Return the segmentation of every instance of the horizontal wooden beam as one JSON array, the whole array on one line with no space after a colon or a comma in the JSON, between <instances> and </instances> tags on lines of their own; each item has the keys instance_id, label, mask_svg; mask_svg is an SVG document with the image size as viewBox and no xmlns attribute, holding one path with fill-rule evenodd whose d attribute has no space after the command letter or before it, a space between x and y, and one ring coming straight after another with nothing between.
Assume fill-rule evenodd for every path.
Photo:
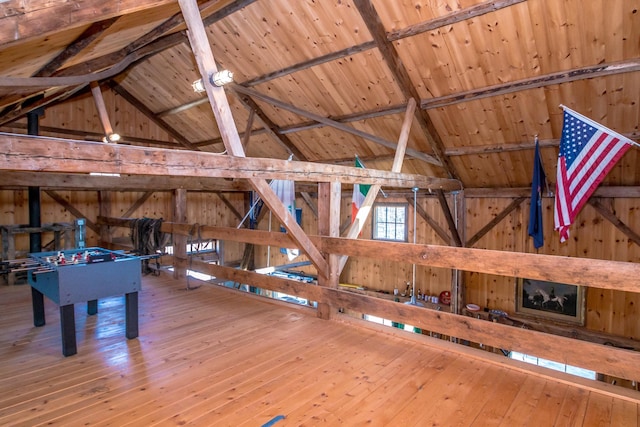
<instances>
[{"instance_id":1,"label":"horizontal wooden beam","mask_svg":"<svg viewBox=\"0 0 640 427\"><path fill-rule=\"evenodd\" d=\"M0 170L37 171L65 173L88 173L92 172L160 176L179 176L253 179L257 177L265 179L287 179L304 182L329 182L377 184L389 187L453 190L460 190L460 184L455 180L389 172L371 169L273 159L236 157L211 153L129 146L91 142L66 140L10 134L0 134Z\"/></svg>"},{"instance_id":2,"label":"horizontal wooden beam","mask_svg":"<svg viewBox=\"0 0 640 427\"><path fill-rule=\"evenodd\" d=\"M640 274L640 264L635 263L603 260L502 251L390 242L323 237L318 244L321 251L328 253L346 254L352 257L361 257L413 264L514 277L519 277L607 289L640 293L640 283L636 279Z\"/></svg>"},{"instance_id":3,"label":"horizontal wooden beam","mask_svg":"<svg viewBox=\"0 0 640 427\"><path fill-rule=\"evenodd\" d=\"M323 253L376 259L441 268L445 268L514 277L519 277L572 284L597 288L640 293L640 282L634 279L640 276L640 264L627 262L503 251L420 244L402 243L361 239L352 239L316 236L309 237ZM276 245L284 247L294 247L287 234L263 231L224 227L202 226L201 233L202 237L250 243L258 245ZM192 226L185 224L173 224L165 223L161 230L165 232L188 232Z\"/></svg>"},{"instance_id":4,"label":"horizontal wooden beam","mask_svg":"<svg viewBox=\"0 0 640 427\"><path fill-rule=\"evenodd\" d=\"M122 175L118 177L106 176L97 176L86 174L35 172L11 171L3 171L0 183L0 188L7 189L15 189L36 186L44 189L65 190L95 191L102 190L125 191L171 191L179 188L183 188L189 191L202 191L229 192L248 191L252 188L243 180L236 180L232 181L220 178L200 178L177 176L156 176Z\"/></svg>"},{"instance_id":5,"label":"horizontal wooden beam","mask_svg":"<svg viewBox=\"0 0 640 427\"><path fill-rule=\"evenodd\" d=\"M519 188L465 188L465 198L507 198L530 197L531 191L531 187L521 187ZM593 197L614 198L640 198L640 186L600 186L595 191ZM543 198L553 198L553 195L543 194Z\"/></svg>"}]
</instances>

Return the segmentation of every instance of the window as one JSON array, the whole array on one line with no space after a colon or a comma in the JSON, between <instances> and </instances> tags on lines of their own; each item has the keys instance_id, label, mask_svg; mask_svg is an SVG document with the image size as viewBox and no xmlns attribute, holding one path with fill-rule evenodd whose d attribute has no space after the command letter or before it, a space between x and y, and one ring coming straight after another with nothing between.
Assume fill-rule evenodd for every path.
<instances>
[{"instance_id":1,"label":"window","mask_svg":"<svg viewBox=\"0 0 640 427\"><path fill-rule=\"evenodd\" d=\"M380 240L401 241L406 242L408 238L407 220L408 204L377 204L374 206L373 225L373 239Z\"/></svg>"},{"instance_id":2,"label":"window","mask_svg":"<svg viewBox=\"0 0 640 427\"><path fill-rule=\"evenodd\" d=\"M596 380L596 373L593 371L557 362L521 353L512 351L508 354L511 359L517 360L539 366L578 376L589 379Z\"/></svg>"}]
</instances>

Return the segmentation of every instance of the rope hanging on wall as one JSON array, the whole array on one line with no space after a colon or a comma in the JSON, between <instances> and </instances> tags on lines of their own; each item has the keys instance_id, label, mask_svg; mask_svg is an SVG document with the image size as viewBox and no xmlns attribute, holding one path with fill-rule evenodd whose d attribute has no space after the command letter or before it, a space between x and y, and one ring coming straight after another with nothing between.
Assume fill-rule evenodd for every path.
<instances>
[{"instance_id":1,"label":"rope hanging on wall","mask_svg":"<svg viewBox=\"0 0 640 427\"><path fill-rule=\"evenodd\" d=\"M139 218L133 220L130 225L131 231L131 238L134 250L139 255L144 255L155 254L163 251L165 247L169 242L171 235L160 231L163 219Z\"/></svg>"}]
</instances>

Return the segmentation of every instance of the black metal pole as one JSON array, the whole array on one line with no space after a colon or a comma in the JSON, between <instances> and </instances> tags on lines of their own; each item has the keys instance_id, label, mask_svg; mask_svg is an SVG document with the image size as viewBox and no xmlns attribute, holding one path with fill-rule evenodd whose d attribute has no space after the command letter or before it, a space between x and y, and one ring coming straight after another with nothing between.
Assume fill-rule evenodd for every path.
<instances>
[{"instance_id":1,"label":"black metal pole","mask_svg":"<svg viewBox=\"0 0 640 427\"><path fill-rule=\"evenodd\" d=\"M29 227L41 227L41 215L40 188L35 186L29 186L28 191L29 223ZM41 292L31 286L32 296L32 306L33 310L34 326L43 326L45 322L44 297ZM39 116L42 115L42 110L38 109L27 114L27 130L29 135L39 135ZM34 253L41 252L42 247L41 240L41 232L30 233L30 253Z\"/></svg>"}]
</instances>

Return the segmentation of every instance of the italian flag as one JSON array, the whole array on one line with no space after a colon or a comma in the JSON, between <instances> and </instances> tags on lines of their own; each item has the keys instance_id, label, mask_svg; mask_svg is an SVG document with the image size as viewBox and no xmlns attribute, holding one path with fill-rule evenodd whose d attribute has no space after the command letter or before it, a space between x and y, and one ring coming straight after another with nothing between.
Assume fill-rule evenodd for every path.
<instances>
[{"instance_id":1,"label":"italian flag","mask_svg":"<svg viewBox=\"0 0 640 427\"><path fill-rule=\"evenodd\" d=\"M354 222L358 212L363 203L371 185L354 184L352 200L352 213L351 222ZM360 168L365 168L356 156L355 163L355 167Z\"/></svg>"}]
</instances>

